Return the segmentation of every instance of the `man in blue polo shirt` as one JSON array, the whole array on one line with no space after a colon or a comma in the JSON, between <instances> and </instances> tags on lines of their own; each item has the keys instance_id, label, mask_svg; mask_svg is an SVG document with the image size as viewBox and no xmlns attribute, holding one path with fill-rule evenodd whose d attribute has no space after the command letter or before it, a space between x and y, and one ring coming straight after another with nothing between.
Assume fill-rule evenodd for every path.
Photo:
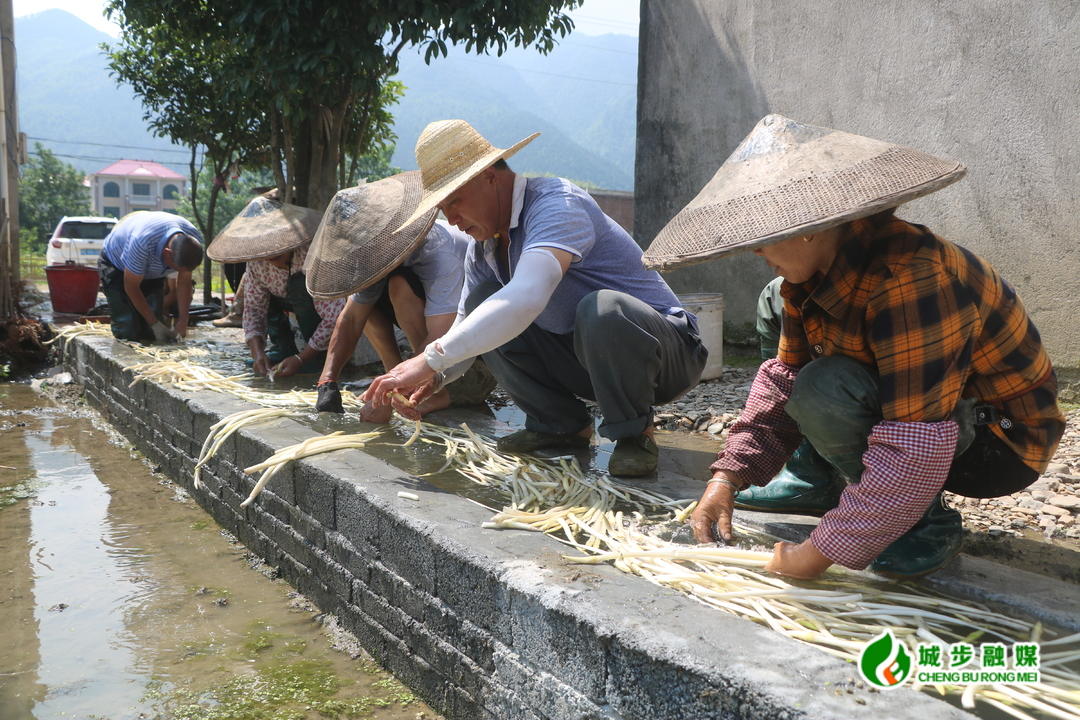
<instances>
[{"instance_id":1,"label":"man in blue polo shirt","mask_svg":"<svg viewBox=\"0 0 1080 720\"><path fill-rule=\"evenodd\" d=\"M192 296L192 271L202 263L203 253L200 233L189 221L172 213L155 211L139 211L125 216L105 239L99 261L99 269L102 289L109 303L113 335L119 339L168 341L186 335L189 309ZM162 320L165 279L169 269L177 271L177 320L173 329L168 328Z\"/></svg>"},{"instance_id":2,"label":"man in blue polo shirt","mask_svg":"<svg viewBox=\"0 0 1080 720\"><path fill-rule=\"evenodd\" d=\"M414 403L456 376L461 363L481 354L498 380L526 414L526 428L498 440L500 450L525 453L545 448L588 446L593 428L592 418L581 398L595 399L604 417L599 432L617 443L608 466L612 475L641 476L654 472L659 454L652 438L652 406L678 397L697 382L708 355L696 332L696 318L686 311L658 273L643 268L640 249L625 231L604 214L584 190L561 178L524 178L513 173L504 161L537 136L532 136L505 150L493 147L464 120L432 122L419 137L416 152L426 192L414 216L439 206L450 222L473 238L466 260L466 278L456 322L446 335L426 347L424 354L401 364L374 382L364 398L385 405L394 389L407 390Z\"/></svg>"}]
</instances>

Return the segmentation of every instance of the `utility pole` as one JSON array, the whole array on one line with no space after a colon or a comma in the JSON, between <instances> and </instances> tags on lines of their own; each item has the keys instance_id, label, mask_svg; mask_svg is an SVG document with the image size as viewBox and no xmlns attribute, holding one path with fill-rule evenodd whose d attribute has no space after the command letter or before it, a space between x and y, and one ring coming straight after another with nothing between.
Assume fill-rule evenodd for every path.
<instances>
[{"instance_id":1,"label":"utility pole","mask_svg":"<svg viewBox=\"0 0 1080 720\"><path fill-rule=\"evenodd\" d=\"M15 99L16 75L16 58L14 36L14 24L12 0L0 0L0 319L8 319L15 316L18 306L17 292L19 277L18 210L18 172L19 146L18 117Z\"/></svg>"}]
</instances>

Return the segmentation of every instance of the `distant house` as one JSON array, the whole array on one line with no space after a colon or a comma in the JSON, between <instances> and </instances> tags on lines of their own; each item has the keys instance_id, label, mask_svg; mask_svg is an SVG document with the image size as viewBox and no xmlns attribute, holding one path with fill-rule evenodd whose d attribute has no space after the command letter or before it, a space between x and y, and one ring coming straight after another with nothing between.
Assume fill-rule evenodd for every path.
<instances>
[{"instance_id":1,"label":"distant house","mask_svg":"<svg viewBox=\"0 0 1080 720\"><path fill-rule=\"evenodd\" d=\"M118 161L99 171L88 176L93 208L96 215L120 218L135 210L156 210L176 213L178 199L186 193L186 178L156 162L124 159Z\"/></svg>"}]
</instances>

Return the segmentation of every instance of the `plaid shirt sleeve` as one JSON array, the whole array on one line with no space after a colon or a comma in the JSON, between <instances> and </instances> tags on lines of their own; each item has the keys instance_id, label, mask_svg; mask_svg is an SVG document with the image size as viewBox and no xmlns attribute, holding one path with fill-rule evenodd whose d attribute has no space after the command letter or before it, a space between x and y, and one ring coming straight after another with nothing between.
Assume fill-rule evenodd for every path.
<instances>
[{"instance_id":1,"label":"plaid shirt sleeve","mask_svg":"<svg viewBox=\"0 0 1080 720\"><path fill-rule=\"evenodd\" d=\"M810 536L811 543L831 561L852 569L863 569L893 542L913 527L945 484L958 438L958 426L950 420L936 423L880 422L874 427L868 439L868 447L863 456L864 471L859 481L845 488L837 507L827 513Z\"/></svg>"},{"instance_id":2,"label":"plaid shirt sleeve","mask_svg":"<svg viewBox=\"0 0 1080 720\"><path fill-rule=\"evenodd\" d=\"M746 485L765 485L779 471L803 438L795 422L784 410L793 388L797 371L776 359L769 359L761 365L752 384L745 407L738 420L732 426L724 448L709 469L714 473L721 470L730 472Z\"/></svg>"}]
</instances>

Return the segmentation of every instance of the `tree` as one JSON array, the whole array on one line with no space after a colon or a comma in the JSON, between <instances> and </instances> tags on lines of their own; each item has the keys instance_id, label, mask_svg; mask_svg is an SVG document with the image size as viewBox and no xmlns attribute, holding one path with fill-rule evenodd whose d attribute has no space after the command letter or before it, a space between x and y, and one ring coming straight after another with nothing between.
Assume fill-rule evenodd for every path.
<instances>
[{"instance_id":1,"label":"tree","mask_svg":"<svg viewBox=\"0 0 1080 720\"><path fill-rule=\"evenodd\" d=\"M352 158L361 158L391 138L389 107L400 93L389 81L397 71L399 54L406 47L423 46L427 62L447 53L447 44L465 43L467 51L503 53L511 44L548 52L574 25L561 10L578 6L583 0L533 0L527 3L498 0L218 0L110 0L109 15L121 25L120 47L112 53L134 52L149 40L155 49L149 56L150 65L178 55L177 64L191 66L193 76L214 77L213 89L220 103L218 111L240 124L253 124L267 137L268 160L284 200L321 210L352 171L341 167ZM120 78L126 80L133 67L113 65ZM162 102L159 107L171 112L172 107Z\"/></svg>"},{"instance_id":2,"label":"tree","mask_svg":"<svg viewBox=\"0 0 1080 720\"><path fill-rule=\"evenodd\" d=\"M212 168L204 167L198 177L198 190L193 201L191 197L181 198L176 205L179 214L193 221L197 215L212 221L214 227L219 231L240 212L261 189L274 184L272 173L267 168L260 168L244 170L235 177L227 177L222 184L215 183ZM216 198L212 218L210 218L210 197L213 189ZM205 237L207 243L212 241L214 237Z\"/></svg>"},{"instance_id":3,"label":"tree","mask_svg":"<svg viewBox=\"0 0 1080 720\"><path fill-rule=\"evenodd\" d=\"M36 143L31 159L25 166L19 181L20 204L19 209L20 226L33 232L32 248L36 251L43 250L50 235L61 218L66 215L87 215L91 212L89 189L83 185L83 174L72 166L60 160L40 143Z\"/></svg>"},{"instance_id":4,"label":"tree","mask_svg":"<svg viewBox=\"0 0 1080 720\"><path fill-rule=\"evenodd\" d=\"M216 206L231 167L265 147L268 138L265 123L258 113L250 113L248 105L229 105L244 100L240 95L224 93L236 48L227 38L219 35L193 35L180 28L162 23L151 25L128 21L122 12L119 16L123 32L122 44L110 53L110 69L118 81L128 82L147 110L143 116L154 133L190 147L190 217L209 243L218 229ZM207 256L203 266L204 302L210 302L211 262ZM200 163L197 151L204 148Z\"/></svg>"}]
</instances>

